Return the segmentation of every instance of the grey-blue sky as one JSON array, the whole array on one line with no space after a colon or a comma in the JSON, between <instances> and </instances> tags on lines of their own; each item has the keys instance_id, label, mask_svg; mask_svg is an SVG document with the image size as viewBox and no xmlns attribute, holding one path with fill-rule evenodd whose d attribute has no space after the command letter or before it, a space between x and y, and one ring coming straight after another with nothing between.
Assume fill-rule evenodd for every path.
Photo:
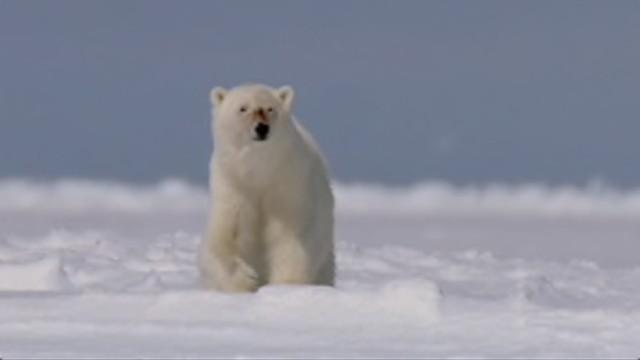
<instances>
[{"instance_id":1,"label":"grey-blue sky","mask_svg":"<svg viewBox=\"0 0 640 360\"><path fill-rule=\"evenodd\" d=\"M275 85L292 84L297 90L296 113L320 140L337 179L406 184L431 177L461 183L543 181L551 183L581 183L597 177L624 186L640 184L640 140L640 2L636 1L312 1L0 1L0 177L102 177L132 181L152 181L172 175L204 182L210 148L208 91L211 87L257 81Z\"/></svg>"}]
</instances>

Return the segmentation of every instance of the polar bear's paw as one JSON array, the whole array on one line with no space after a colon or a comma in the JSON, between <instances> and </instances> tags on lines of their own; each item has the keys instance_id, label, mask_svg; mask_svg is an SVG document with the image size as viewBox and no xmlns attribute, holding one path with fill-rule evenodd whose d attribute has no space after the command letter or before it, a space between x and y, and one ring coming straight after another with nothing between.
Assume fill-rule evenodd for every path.
<instances>
[{"instance_id":1,"label":"polar bear's paw","mask_svg":"<svg viewBox=\"0 0 640 360\"><path fill-rule=\"evenodd\" d=\"M248 264L243 260L237 257L234 262L232 272L226 284L222 284L221 288L226 291L233 292L255 292L259 286L259 278L257 272Z\"/></svg>"}]
</instances>

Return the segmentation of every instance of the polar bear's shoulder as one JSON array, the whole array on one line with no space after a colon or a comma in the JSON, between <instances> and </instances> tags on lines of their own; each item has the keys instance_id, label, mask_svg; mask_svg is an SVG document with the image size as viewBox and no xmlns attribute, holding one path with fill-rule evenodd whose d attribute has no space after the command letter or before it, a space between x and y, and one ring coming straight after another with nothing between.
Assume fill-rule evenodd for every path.
<instances>
[{"instance_id":1,"label":"polar bear's shoulder","mask_svg":"<svg viewBox=\"0 0 640 360\"><path fill-rule=\"evenodd\" d=\"M316 141L310 133L300 122L297 118L293 117L292 119L295 126L302 139L309 147L311 151L317 154L320 154L320 147Z\"/></svg>"},{"instance_id":2,"label":"polar bear's shoulder","mask_svg":"<svg viewBox=\"0 0 640 360\"><path fill-rule=\"evenodd\" d=\"M294 117L292 119L295 127L301 138L305 144L311 157L318 162L320 169L326 175L328 171L327 162L323 155L317 142L308 130Z\"/></svg>"}]
</instances>

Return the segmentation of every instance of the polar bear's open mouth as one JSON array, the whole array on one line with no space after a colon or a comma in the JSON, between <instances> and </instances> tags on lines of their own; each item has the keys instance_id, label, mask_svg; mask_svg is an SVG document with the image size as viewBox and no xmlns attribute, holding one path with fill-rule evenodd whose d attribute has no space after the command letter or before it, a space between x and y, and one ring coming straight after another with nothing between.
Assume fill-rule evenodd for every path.
<instances>
[{"instance_id":1,"label":"polar bear's open mouth","mask_svg":"<svg viewBox=\"0 0 640 360\"><path fill-rule=\"evenodd\" d=\"M270 130L270 126L266 124L262 123L258 123L254 129L256 135L255 140L258 141L262 141L266 140Z\"/></svg>"}]
</instances>

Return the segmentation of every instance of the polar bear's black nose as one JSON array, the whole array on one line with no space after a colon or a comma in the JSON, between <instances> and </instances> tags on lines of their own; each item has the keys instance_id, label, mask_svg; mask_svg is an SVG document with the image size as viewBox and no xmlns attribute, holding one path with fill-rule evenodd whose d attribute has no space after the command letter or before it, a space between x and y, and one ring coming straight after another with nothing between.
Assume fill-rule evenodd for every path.
<instances>
[{"instance_id":1,"label":"polar bear's black nose","mask_svg":"<svg viewBox=\"0 0 640 360\"><path fill-rule=\"evenodd\" d=\"M256 140L257 140L261 141L266 139L270 129L269 125L262 123L258 123L254 129L256 134Z\"/></svg>"}]
</instances>

